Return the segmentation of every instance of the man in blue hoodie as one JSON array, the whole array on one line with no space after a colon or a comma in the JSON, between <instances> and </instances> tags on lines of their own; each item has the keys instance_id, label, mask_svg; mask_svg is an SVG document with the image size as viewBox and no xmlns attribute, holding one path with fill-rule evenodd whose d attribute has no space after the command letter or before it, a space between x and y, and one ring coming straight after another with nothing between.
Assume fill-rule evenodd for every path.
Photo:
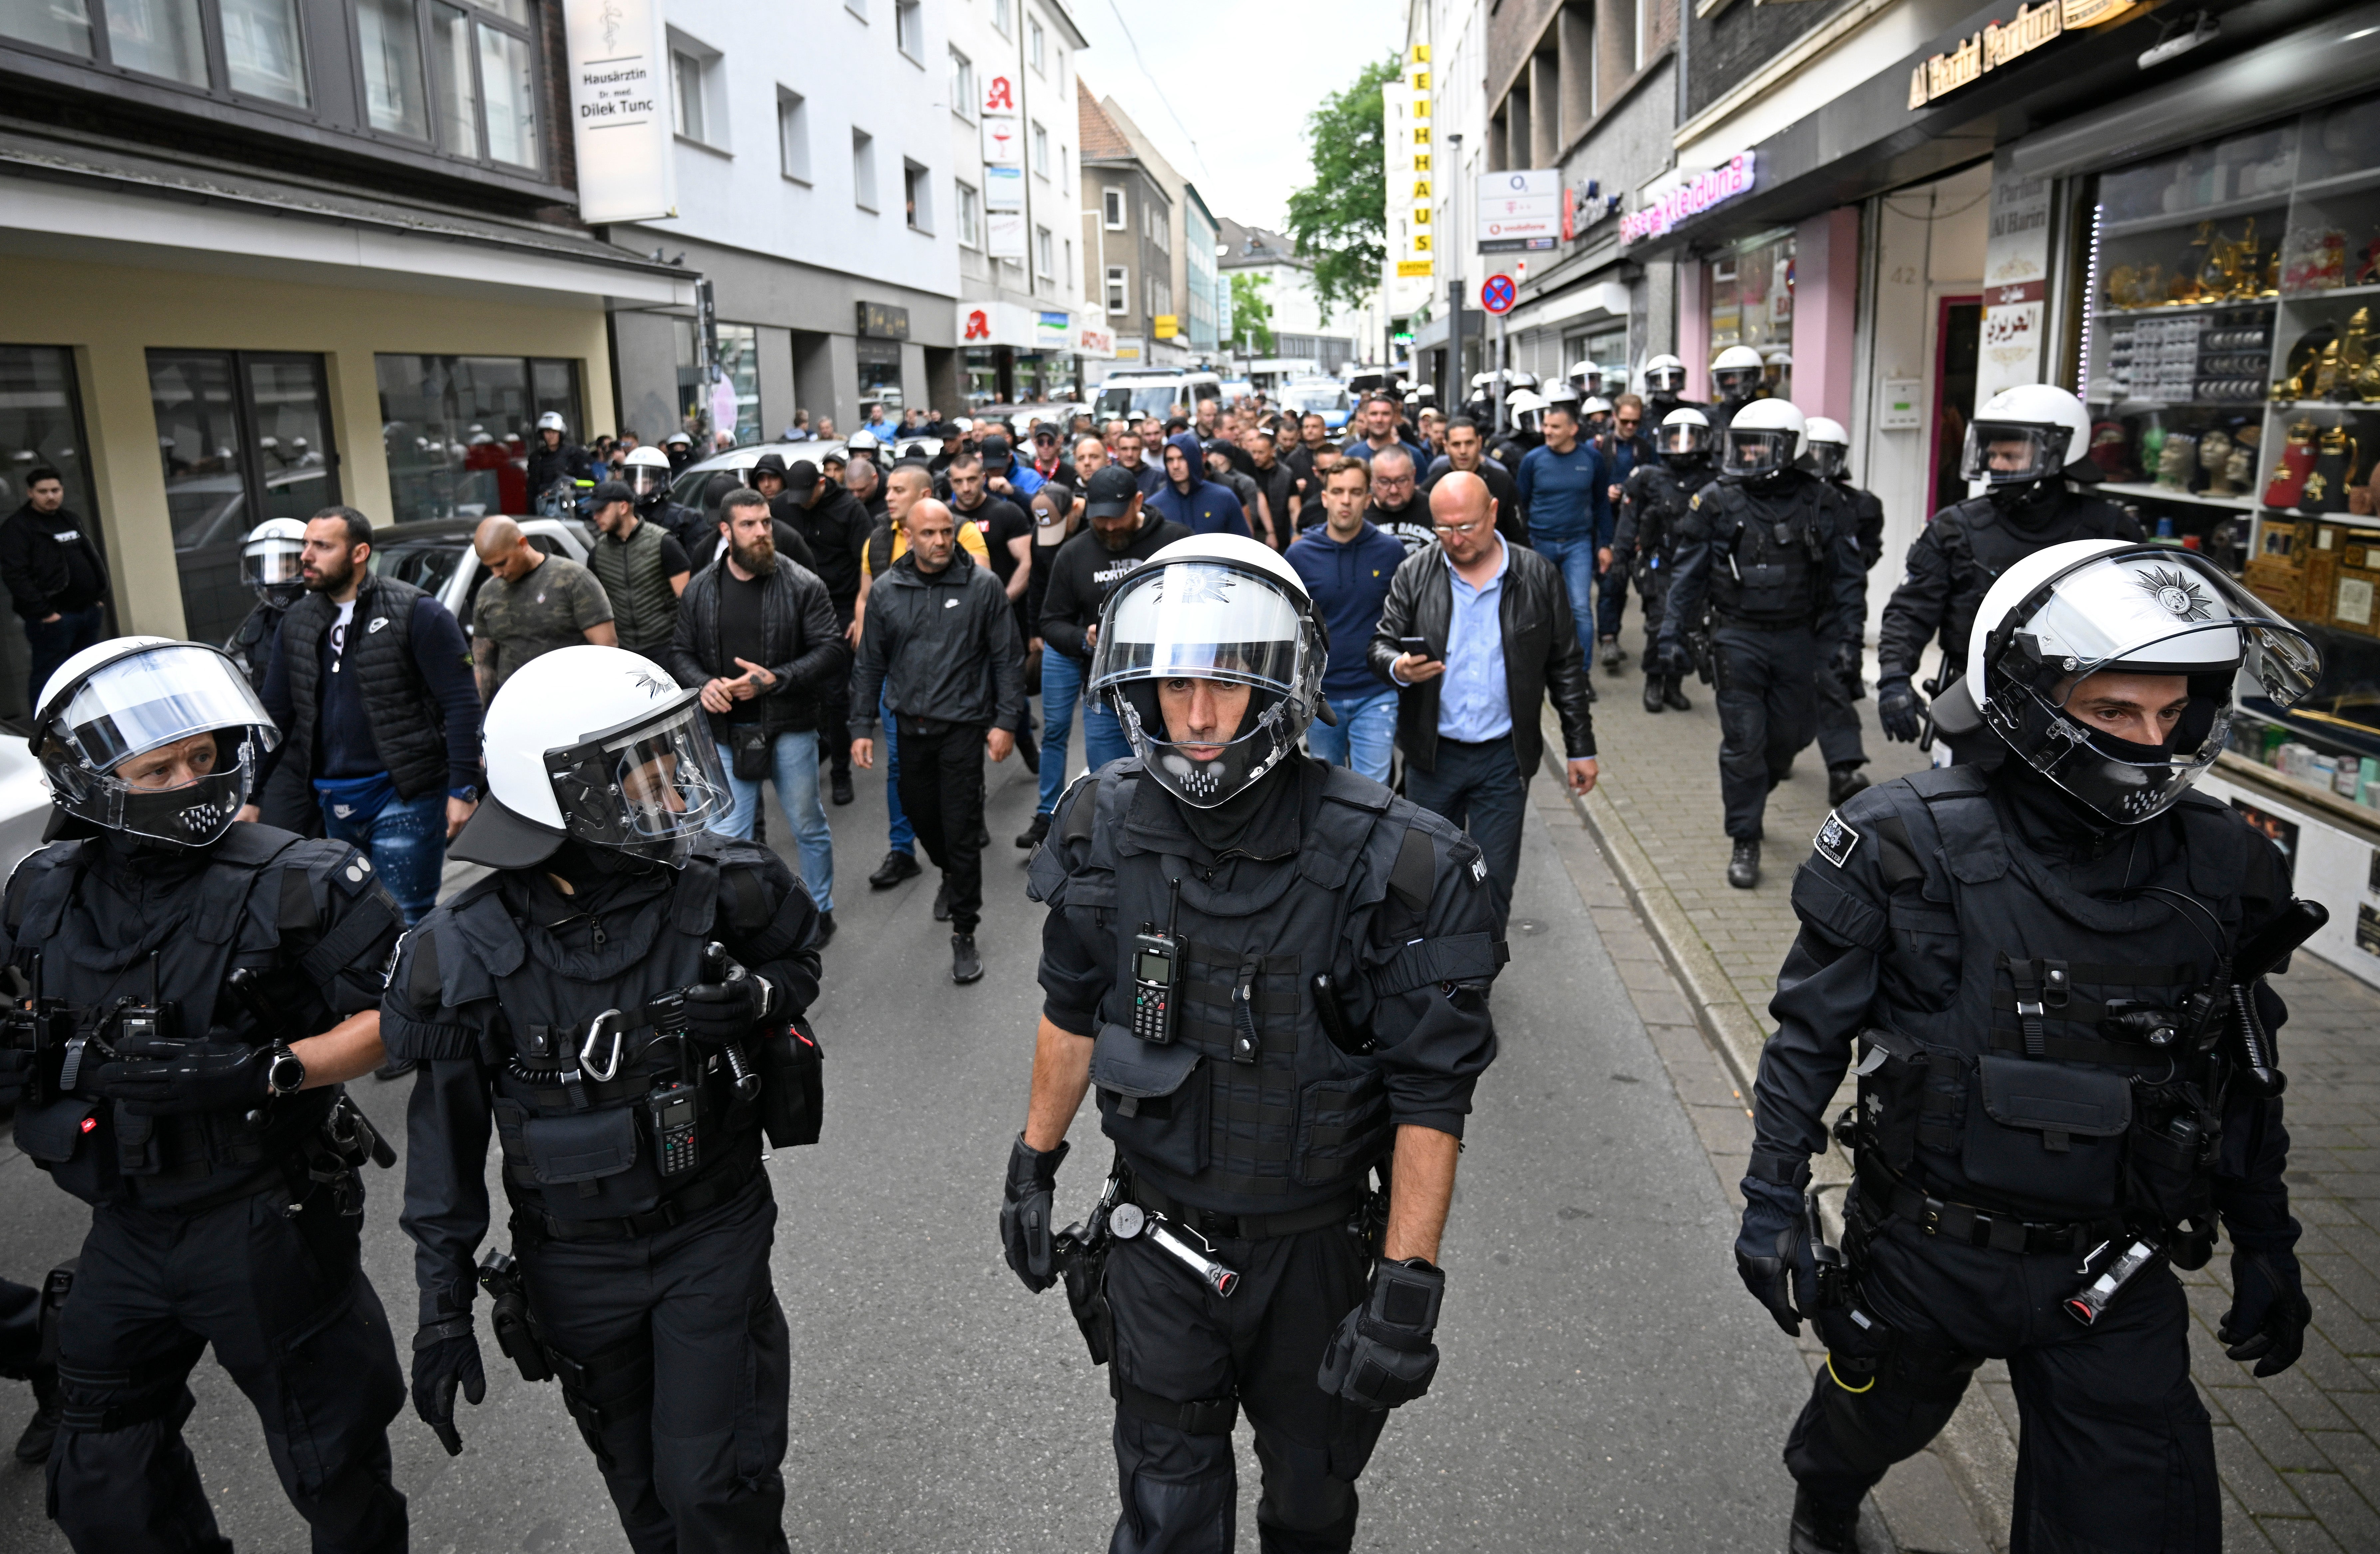
<instances>
[{"instance_id":1,"label":"man in blue hoodie","mask_svg":"<svg viewBox=\"0 0 2380 1554\"><path fill-rule=\"evenodd\" d=\"M1167 439L1162 452L1165 483L1147 498L1147 504L1165 519L1184 525L1195 534L1225 533L1251 538L1240 501L1230 490L1205 478L1204 455L1195 432L1184 431Z\"/></svg>"},{"instance_id":2,"label":"man in blue hoodie","mask_svg":"<svg viewBox=\"0 0 2380 1554\"><path fill-rule=\"evenodd\" d=\"M1562 576L1583 655L1592 663L1594 651L1598 543L1609 531L1605 516L1609 509L1605 467L1594 444L1581 438L1577 407L1564 401L1547 406L1542 421L1545 443L1523 455L1515 482L1520 500L1528 514L1530 545L1558 567Z\"/></svg>"},{"instance_id":3,"label":"man in blue hoodie","mask_svg":"<svg viewBox=\"0 0 2380 1554\"><path fill-rule=\"evenodd\" d=\"M1283 557L1305 581L1331 644L1321 687L1336 721L1335 727L1318 720L1307 727L1307 748L1316 757L1385 783L1389 779L1398 710L1398 687L1381 681L1368 664L1368 647L1379 621L1391 579L1407 554L1403 542L1366 520L1369 469L1361 460L1346 459L1328 477L1324 491L1325 525L1304 532Z\"/></svg>"}]
</instances>

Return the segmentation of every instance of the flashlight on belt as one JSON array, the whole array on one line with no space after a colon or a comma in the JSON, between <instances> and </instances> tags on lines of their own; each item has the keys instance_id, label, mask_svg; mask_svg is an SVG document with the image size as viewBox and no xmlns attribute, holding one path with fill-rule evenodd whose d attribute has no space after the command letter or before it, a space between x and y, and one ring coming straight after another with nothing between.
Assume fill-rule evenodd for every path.
<instances>
[{"instance_id":1,"label":"flashlight on belt","mask_svg":"<svg viewBox=\"0 0 2380 1554\"><path fill-rule=\"evenodd\" d=\"M2136 1240L2087 1286L2062 1303L2067 1314L2086 1327L2094 1324L2124 1286L2159 1255L2159 1248L2145 1240ZM2110 1243L2098 1247L2085 1262L2086 1268Z\"/></svg>"},{"instance_id":2,"label":"flashlight on belt","mask_svg":"<svg viewBox=\"0 0 2380 1554\"><path fill-rule=\"evenodd\" d=\"M1118 1238L1127 1240L1145 1234L1151 1243L1183 1263L1220 1297L1228 1297L1236 1290L1241 1274L1219 1262L1202 1234L1135 1204L1118 1203L1110 1218L1110 1232Z\"/></svg>"}]
</instances>

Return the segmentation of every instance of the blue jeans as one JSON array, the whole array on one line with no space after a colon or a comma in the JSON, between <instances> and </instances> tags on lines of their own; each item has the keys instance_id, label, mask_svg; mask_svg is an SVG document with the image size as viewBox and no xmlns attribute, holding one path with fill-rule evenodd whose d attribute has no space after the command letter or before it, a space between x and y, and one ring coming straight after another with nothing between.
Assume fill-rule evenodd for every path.
<instances>
[{"instance_id":1,"label":"blue jeans","mask_svg":"<svg viewBox=\"0 0 2380 1554\"><path fill-rule=\"evenodd\" d=\"M1536 553L1553 563L1560 572L1573 618L1574 630L1583 652L1592 661L1596 630L1597 581L1596 567L1597 542L1591 536L1575 539L1546 539L1532 535L1530 543Z\"/></svg>"},{"instance_id":2,"label":"blue jeans","mask_svg":"<svg viewBox=\"0 0 2380 1554\"><path fill-rule=\"evenodd\" d=\"M1103 698L1087 696L1084 689L1086 665L1045 641L1042 666L1043 729L1041 735L1041 761L1037 814L1050 815L1068 781L1068 756L1074 713L1078 703L1081 707L1087 769L1095 771L1108 762L1132 754L1121 722Z\"/></svg>"},{"instance_id":3,"label":"blue jeans","mask_svg":"<svg viewBox=\"0 0 2380 1554\"><path fill-rule=\"evenodd\" d=\"M446 793L434 788L410 801L394 797L370 819L339 818L324 806L322 817L325 837L348 843L364 853L396 902L408 928L417 925L434 904L441 881L446 844Z\"/></svg>"},{"instance_id":4,"label":"blue jeans","mask_svg":"<svg viewBox=\"0 0 2380 1554\"><path fill-rule=\"evenodd\" d=\"M791 822L799 855L801 877L819 911L832 911L833 862L832 841L820 786L820 735L814 731L787 731L773 738L771 747L771 771L780 802ZM722 769L726 771L733 801L729 810L710 828L716 833L747 841L751 837L759 807L761 779L745 780L734 775L734 752L723 743L719 747Z\"/></svg>"},{"instance_id":5,"label":"blue jeans","mask_svg":"<svg viewBox=\"0 0 2380 1554\"><path fill-rule=\"evenodd\" d=\"M916 832L905 811L899 795L898 783L900 770L898 747L893 716L880 693L880 741L884 757L888 821L888 841L891 851L915 854Z\"/></svg>"},{"instance_id":6,"label":"blue jeans","mask_svg":"<svg viewBox=\"0 0 2380 1554\"><path fill-rule=\"evenodd\" d=\"M1318 719L1308 726L1305 738L1309 752L1319 759L1351 768L1362 775L1384 783L1390 779L1391 749L1396 731L1398 693L1394 687L1382 686L1376 693L1357 698L1330 697L1330 705L1338 721L1336 727L1327 726Z\"/></svg>"}]
</instances>

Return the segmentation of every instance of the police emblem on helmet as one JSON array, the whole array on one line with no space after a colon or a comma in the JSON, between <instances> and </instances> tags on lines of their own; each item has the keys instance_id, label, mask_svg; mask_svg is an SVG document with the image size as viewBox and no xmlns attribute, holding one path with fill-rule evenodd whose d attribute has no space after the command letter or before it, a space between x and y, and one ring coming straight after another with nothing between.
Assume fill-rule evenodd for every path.
<instances>
[{"instance_id":1,"label":"police emblem on helmet","mask_svg":"<svg viewBox=\"0 0 2380 1554\"><path fill-rule=\"evenodd\" d=\"M2152 566L2136 575L2139 586L2155 598L2160 608L2182 620L2203 620L2212 618L2212 601L2180 570Z\"/></svg>"}]
</instances>

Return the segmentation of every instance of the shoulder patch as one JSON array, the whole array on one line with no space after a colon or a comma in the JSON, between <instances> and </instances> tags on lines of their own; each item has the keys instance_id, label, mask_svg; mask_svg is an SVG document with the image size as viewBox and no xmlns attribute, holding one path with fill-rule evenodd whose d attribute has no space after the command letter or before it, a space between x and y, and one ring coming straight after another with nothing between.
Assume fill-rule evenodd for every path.
<instances>
[{"instance_id":1,"label":"shoulder patch","mask_svg":"<svg viewBox=\"0 0 2380 1554\"><path fill-rule=\"evenodd\" d=\"M1843 868L1861 839L1861 832L1845 822L1839 811L1830 811L1815 836L1813 844L1815 851L1839 868Z\"/></svg>"}]
</instances>

